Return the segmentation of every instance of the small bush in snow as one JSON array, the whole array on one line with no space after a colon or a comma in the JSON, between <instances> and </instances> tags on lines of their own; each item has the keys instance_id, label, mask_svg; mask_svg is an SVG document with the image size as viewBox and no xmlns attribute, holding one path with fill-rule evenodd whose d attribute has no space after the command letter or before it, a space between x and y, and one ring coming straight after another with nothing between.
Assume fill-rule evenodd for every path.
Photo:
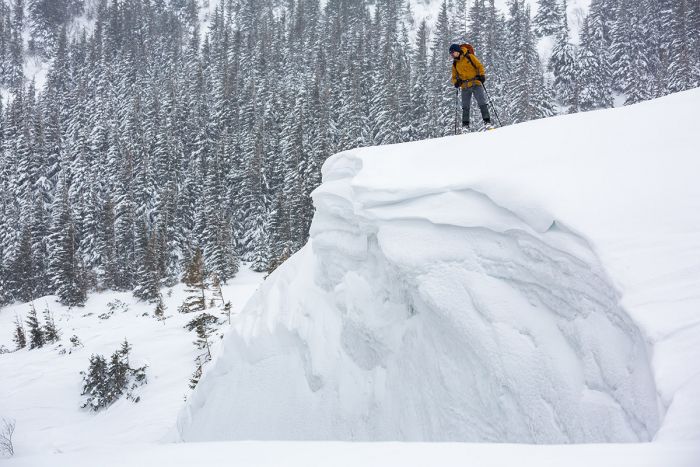
<instances>
[{"instance_id":1,"label":"small bush in snow","mask_svg":"<svg viewBox=\"0 0 700 467\"><path fill-rule=\"evenodd\" d=\"M120 349L114 352L108 362L104 356L93 354L90 358L90 365L87 372L80 372L83 376L83 388L82 395L89 395L80 408L90 408L93 412L106 407L126 393L127 399L138 402L141 398L134 395L134 390L147 382L145 373L147 366L134 369L130 367L128 358L131 348L126 338Z\"/></svg>"},{"instance_id":2,"label":"small bush in snow","mask_svg":"<svg viewBox=\"0 0 700 467\"><path fill-rule=\"evenodd\" d=\"M130 310L128 305L118 299L115 299L107 304L110 314L113 314L119 311L120 312L127 312Z\"/></svg>"},{"instance_id":3,"label":"small bush in snow","mask_svg":"<svg viewBox=\"0 0 700 467\"><path fill-rule=\"evenodd\" d=\"M47 304L46 308L43 313L44 317L46 323L43 328L43 332L46 343L54 343L60 341L60 335L61 333L54 321L53 316Z\"/></svg>"}]
</instances>

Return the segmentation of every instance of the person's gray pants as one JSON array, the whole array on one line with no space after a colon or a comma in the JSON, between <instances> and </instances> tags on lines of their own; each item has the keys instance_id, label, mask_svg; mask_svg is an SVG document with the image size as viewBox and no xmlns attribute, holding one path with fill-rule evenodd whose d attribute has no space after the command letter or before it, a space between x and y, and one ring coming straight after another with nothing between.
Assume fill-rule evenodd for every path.
<instances>
[{"instance_id":1,"label":"person's gray pants","mask_svg":"<svg viewBox=\"0 0 700 467\"><path fill-rule=\"evenodd\" d=\"M470 87L466 87L462 89L462 103L463 113L462 122L469 122L469 114L472 94L473 94L480 108L484 121L490 121L490 115L488 110L488 106L483 87L480 85L473 85Z\"/></svg>"}]
</instances>

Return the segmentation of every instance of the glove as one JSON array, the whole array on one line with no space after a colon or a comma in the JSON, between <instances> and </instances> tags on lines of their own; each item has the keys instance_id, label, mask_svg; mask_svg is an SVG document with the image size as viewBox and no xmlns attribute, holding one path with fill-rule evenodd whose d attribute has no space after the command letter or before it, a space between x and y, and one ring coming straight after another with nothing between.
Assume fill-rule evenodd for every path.
<instances>
[{"instance_id":1,"label":"glove","mask_svg":"<svg viewBox=\"0 0 700 467\"><path fill-rule=\"evenodd\" d=\"M459 88L461 87L463 83L462 79L458 77L456 81L454 86L457 88Z\"/></svg>"},{"instance_id":2,"label":"glove","mask_svg":"<svg viewBox=\"0 0 700 467\"><path fill-rule=\"evenodd\" d=\"M482 83L482 84L485 83L485 76L483 75L477 75L476 79Z\"/></svg>"}]
</instances>

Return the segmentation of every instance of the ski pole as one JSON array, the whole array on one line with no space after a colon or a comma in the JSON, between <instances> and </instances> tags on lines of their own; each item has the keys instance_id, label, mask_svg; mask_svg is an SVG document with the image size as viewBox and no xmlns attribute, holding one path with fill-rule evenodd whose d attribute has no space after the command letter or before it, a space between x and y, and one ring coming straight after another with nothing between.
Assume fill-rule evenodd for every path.
<instances>
[{"instance_id":1,"label":"ski pole","mask_svg":"<svg viewBox=\"0 0 700 467\"><path fill-rule=\"evenodd\" d=\"M496 109L495 105L491 99L489 94L485 86L482 81L482 86L484 90L486 93L488 100L492 107L497 120L498 120L499 127L502 127L502 125Z\"/></svg>"},{"instance_id":2,"label":"ski pole","mask_svg":"<svg viewBox=\"0 0 700 467\"><path fill-rule=\"evenodd\" d=\"M458 111L459 113L458 106L459 88L456 88L455 107L455 135L459 134L458 133L458 116L459 118Z\"/></svg>"}]
</instances>

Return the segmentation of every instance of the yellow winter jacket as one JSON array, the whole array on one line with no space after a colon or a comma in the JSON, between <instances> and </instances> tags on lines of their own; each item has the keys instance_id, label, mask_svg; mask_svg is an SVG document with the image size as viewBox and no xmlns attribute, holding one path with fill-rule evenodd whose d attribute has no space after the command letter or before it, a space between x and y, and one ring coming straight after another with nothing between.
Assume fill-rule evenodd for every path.
<instances>
[{"instance_id":1,"label":"yellow winter jacket","mask_svg":"<svg viewBox=\"0 0 700 467\"><path fill-rule=\"evenodd\" d=\"M485 69L481 62L473 55L467 58L468 49L465 47L461 47L462 53L456 63L452 67L452 81L455 85L457 80L456 70L459 74L459 77L466 83L462 85L463 89L465 86L470 87L474 84L479 85L483 84L479 80L469 81L474 79L479 74L485 77ZM469 58L473 64L471 64Z\"/></svg>"}]
</instances>

